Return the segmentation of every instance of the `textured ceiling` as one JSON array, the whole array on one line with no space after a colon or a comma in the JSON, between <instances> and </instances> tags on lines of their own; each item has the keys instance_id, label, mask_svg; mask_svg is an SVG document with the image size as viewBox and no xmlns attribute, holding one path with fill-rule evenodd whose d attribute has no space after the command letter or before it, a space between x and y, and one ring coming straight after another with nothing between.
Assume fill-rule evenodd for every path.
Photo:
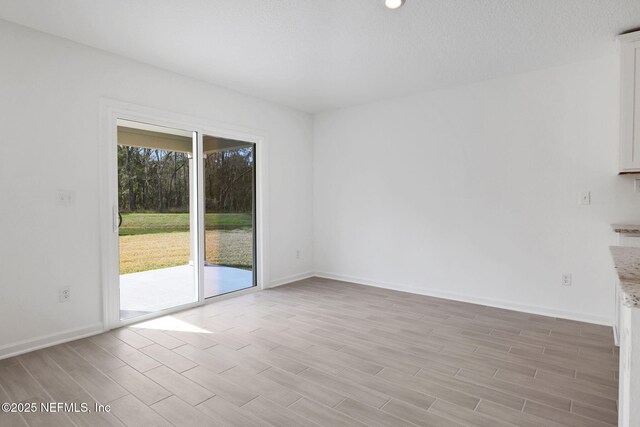
<instances>
[{"instance_id":1,"label":"textured ceiling","mask_svg":"<svg viewBox=\"0 0 640 427\"><path fill-rule=\"evenodd\" d=\"M265 99L310 112L323 111L403 95L457 85L601 56L613 50L615 35L640 26L640 0L408 0L402 9L393 11L385 9L381 0L0 0L0 18Z\"/></svg>"}]
</instances>

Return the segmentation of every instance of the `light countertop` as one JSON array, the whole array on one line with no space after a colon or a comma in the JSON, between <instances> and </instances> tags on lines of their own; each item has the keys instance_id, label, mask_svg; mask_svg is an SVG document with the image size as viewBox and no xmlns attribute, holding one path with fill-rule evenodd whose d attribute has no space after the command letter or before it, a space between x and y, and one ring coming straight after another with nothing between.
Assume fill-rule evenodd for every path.
<instances>
[{"instance_id":1,"label":"light countertop","mask_svg":"<svg viewBox=\"0 0 640 427\"><path fill-rule=\"evenodd\" d=\"M623 301L625 305L632 307L636 307L640 306L640 248L634 247L611 246L610 248L614 263L619 279L621 288L624 296Z\"/></svg>"},{"instance_id":2,"label":"light countertop","mask_svg":"<svg viewBox=\"0 0 640 427\"><path fill-rule=\"evenodd\" d=\"M640 225L638 224L611 224L612 228L614 232L618 233L627 234L636 234L640 235Z\"/></svg>"}]
</instances>

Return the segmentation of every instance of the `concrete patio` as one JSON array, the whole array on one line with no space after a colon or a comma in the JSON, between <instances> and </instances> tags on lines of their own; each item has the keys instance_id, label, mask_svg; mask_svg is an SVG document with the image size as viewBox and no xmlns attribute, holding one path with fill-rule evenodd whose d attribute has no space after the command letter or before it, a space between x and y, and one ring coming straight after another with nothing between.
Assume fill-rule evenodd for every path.
<instances>
[{"instance_id":1,"label":"concrete patio","mask_svg":"<svg viewBox=\"0 0 640 427\"><path fill-rule=\"evenodd\" d=\"M184 265L175 267L166 268L122 275L120 277L120 307L121 319L126 319L197 301L197 293L194 282L194 267L190 265ZM204 273L204 284L205 298L216 296L248 288L253 286L253 271L215 265L206 265Z\"/></svg>"}]
</instances>

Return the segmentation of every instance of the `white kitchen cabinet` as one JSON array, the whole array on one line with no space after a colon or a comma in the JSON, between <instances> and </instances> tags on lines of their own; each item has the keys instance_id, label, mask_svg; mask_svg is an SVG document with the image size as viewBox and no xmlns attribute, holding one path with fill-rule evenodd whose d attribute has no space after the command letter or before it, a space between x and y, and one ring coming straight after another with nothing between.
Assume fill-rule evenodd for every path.
<instances>
[{"instance_id":1,"label":"white kitchen cabinet","mask_svg":"<svg viewBox=\"0 0 640 427\"><path fill-rule=\"evenodd\" d=\"M618 36L621 60L621 87L620 122L621 126L620 135L619 173L640 173L640 31Z\"/></svg>"},{"instance_id":2,"label":"white kitchen cabinet","mask_svg":"<svg viewBox=\"0 0 640 427\"><path fill-rule=\"evenodd\" d=\"M640 386L640 308L636 307L630 307L622 305L620 308L620 354L619 377L619 418L618 425L624 427L640 426Z\"/></svg>"},{"instance_id":3,"label":"white kitchen cabinet","mask_svg":"<svg viewBox=\"0 0 640 427\"><path fill-rule=\"evenodd\" d=\"M610 249L618 277L616 285L617 317L616 322L619 335L619 386L618 409L618 425L622 427L640 427L640 267L640 248L625 246L612 246ZM621 229L616 225L613 229ZM630 229L626 225L623 229Z\"/></svg>"},{"instance_id":4,"label":"white kitchen cabinet","mask_svg":"<svg viewBox=\"0 0 640 427\"><path fill-rule=\"evenodd\" d=\"M617 235L617 242L618 246L635 247L640 247L640 233L636 230L640 230L640 225L613 225L614 230L618 228L630 229L635 231L629 233L620 231L616 231ZM614 338L616 345L620 346L621 317L622 315L621 310L623 297L622 292L618 284L618 278L615 279L614 294L614 324L613 326Z\"/></svg>"}]
</instances>

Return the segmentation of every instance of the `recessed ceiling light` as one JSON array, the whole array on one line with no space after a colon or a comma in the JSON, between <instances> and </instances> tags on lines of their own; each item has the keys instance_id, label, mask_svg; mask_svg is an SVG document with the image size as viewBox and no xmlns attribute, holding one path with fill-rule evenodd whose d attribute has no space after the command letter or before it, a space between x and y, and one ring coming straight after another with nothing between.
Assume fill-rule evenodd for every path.
<instances>
[{"instance_id":1,"label":"recessed ceiling light","mask_svg":"<svg viewBox=\"0 0 640 427\"><path fill-rule=\"evenodd\" d=\"M385 0L385 6L390 9L396 9L402 6L405 2L405 0Z\"/></svg>"}]
</instances>

